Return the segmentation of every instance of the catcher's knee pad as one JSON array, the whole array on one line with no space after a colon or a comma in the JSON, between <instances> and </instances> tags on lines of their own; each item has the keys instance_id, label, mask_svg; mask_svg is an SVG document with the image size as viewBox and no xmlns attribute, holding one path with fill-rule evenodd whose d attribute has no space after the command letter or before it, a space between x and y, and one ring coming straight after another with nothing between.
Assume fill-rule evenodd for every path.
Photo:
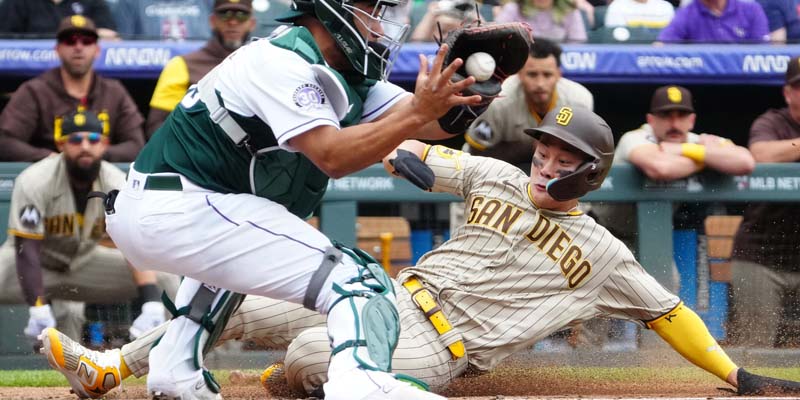
<instances>
[{"instance_id":1,"label":"catcher's knee pad","mask_svg":"<svg viewBox=\"0 0 800 400\"><path fill-rule=\"evenodd\" d=\"M196 292L188 304L180 308L176 307L166 294L162 294L162 300L175 319L182 316L201 325L193 338L194 347L193 352L194 366L198 369L202 369L204 364L204 355L210 351L221 335L227 323L231 316L241 304L246 295L233 292L205 284L200 284ZM204 377L209 387L215 393L219 393L219 386L208 372L204 370Z\"/></svg>"},{"instance_id":2,"label":"catcher's knee pad","mask_svg":"<svg viewBox=\"0 0 800 400\"><path fill-rule=\"evenodd\" d=\"M332 351L332 356L351 347L366 347L374 366L363 360L354 352L356 360L363 368L387 371L391 370L391 358L398 341L400 331L399 316L395 304L395 293L391 280L382 267L372 256L357 248L349 248L336 244L336 248L330 248L326 251L323 262L312 278L303 304L307 307L314 304L324 281L334 266L340 263L344 253L350 257L357 266L357 275L342 284L334 283L333 290L340 296L331 305L330 310L338 306L348 307L353 311L355 337L335 347ZM366 299L362 306L356 303L357 298ZM360 336L360 327L363 327L364 337ZM317 277L324 274L323 278Z\"/></svg>"}]
</instances>

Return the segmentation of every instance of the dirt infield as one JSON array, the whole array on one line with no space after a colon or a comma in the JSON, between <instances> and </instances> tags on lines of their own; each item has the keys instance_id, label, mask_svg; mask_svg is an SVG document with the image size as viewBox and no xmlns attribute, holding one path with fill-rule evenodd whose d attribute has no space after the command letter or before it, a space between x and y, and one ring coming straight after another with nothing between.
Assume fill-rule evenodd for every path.
<instances>
[{"instance_id":1,"label":"dirt infield","mask_svg":"<svg viewBox=\"0 0 800 400\"><path fill-rule=\"evenodd\" d=\"M628 382L615 378L588 379L583 375L565 374L561 371L555 372L546 368L516 368L512 366L507 366L492 373L478 376L458 378L441 393L452 399L470 400L557 399L561 400L572 398L590 399L611 398L615 399L630 398L640 399L645 398L693 398L704 399L728 397L733 393L723 391L717 388L724 385L713 377L703 377L698 379L694 376L676 381L664 381L662 377L650 377L646 375L631 375ZM223 395L226 400L245 399L266 399L266 392L259 386L257 374L233 374L229 383L223 386ZM38 388L0 388L0 399L17 400L39 399L58 400L75 400L76 396L69 394L69 388L58 387ZM144 384L127 385L109 395L107 399L147 399Z\"/></svg>"}]
</instances>

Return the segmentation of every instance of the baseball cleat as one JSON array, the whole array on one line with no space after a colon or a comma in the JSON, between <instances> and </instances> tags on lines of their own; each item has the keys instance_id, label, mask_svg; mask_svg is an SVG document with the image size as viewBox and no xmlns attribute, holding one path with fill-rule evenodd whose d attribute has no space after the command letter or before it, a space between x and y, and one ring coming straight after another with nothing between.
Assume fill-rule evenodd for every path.
<instances>
[{"instance_id":1,"label":"baseball cleat","mask_svg":"<svg viewBox=\"0 0 800 400\"><path fill-rule=\"evenodd\" d=\"M787 394L796 395L800 394L800 382L791 381L761 376L747 372L741 367L737 373L738 387L736 392L740 395L755 395L759 396L770 395L785 395Z\"/></svg>"},{"instance_id":2,"label":"baseball cleat","mask_svg":"<svg viewBox=\"0 0 800 400\"><path fill-rule=\"evenodd\" d=\"M72 388L72 392L82 398L100 398L121 383L119 368L120 364L120 353L118 349L102 352L87 349L54 328L46 328L38 338L42 343L41 353L45 355L51 367L59 371L66 377Z\"/></svg>"},{"instance_id":3,"label":"baseball cleat","mask_svg":"<svg viewBox=\"0 0 800 400\"><path fill-rule=\"evenodd\" d=\"M148 379L148 391L153 400L222 400L223 398L219 393L219 387L209 374L209 378L216 390L212 391L206 379L205 375L210 373L204 369L195 382L183 388L178 388L168 383L160 384L155 384Z\"/></svg>"},{"instance_id":4,"label":"baseball cleat","mask_svg":"<svg viewBox=\"0 0 800 400\"><path fill-rule=\"evenodd\" d=\"M443 397L423 390L418 386L399 380L392 374L379 371L369 371L360 368L356 368L338 375L324 384L325 400L351 400L355 398L362 400L447 400ZM360 388L357 396L353 398L354 388ZM371 390L364 390L365 386L375 388Z\"/></svg>"}]
</instances>

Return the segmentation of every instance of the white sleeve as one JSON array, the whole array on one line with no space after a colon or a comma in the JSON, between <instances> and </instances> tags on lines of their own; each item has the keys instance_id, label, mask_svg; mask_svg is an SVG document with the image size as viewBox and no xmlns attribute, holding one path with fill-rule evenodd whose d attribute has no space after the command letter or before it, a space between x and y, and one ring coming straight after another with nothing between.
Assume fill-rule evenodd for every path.
<instances>
[{"instance_id":1,"label":"white sleeve","mask_svg":"<svg viewBox=\"0 0 800 400\"><path fill-rule=\"evenodd\" d=\"M384 81L379 81L371 87L368 93L366 101L364 103L361 122L369 122L378 118L382 115L395 104L407 96L412 95L404 89L394 84Z\"/></svg>"},{"instance_id":2,"label":"white sleeve","mask_svg":"<svg viewBox=\"0 0 800 400\"><path fill-rule=\"evenodd\" d=\"M622 4L615 4L613 1L608 7L605 17L604 25L609 27L620 26L626 26L627 24L621 9Z\"/></svg>"},{"instance_id":3,"label":"white sleeve","mask_svg":"<svg viewBox=\"0 0 800 400\"><path fill-rule=\"evenodd\" d=\"M304 133L318 126L327 125L339 128L339 121L333 108L309 63L294 53L274 46L265 40L261 40L241 48L224 62L218 74L215 87L220 93L227 109L246 117L256 116L265 122L271 129L280 146L285 150L294 151L286 142L291 138ZM242 62L229 62L233 57L246 59Z\"/></svg>"}]
</instances>

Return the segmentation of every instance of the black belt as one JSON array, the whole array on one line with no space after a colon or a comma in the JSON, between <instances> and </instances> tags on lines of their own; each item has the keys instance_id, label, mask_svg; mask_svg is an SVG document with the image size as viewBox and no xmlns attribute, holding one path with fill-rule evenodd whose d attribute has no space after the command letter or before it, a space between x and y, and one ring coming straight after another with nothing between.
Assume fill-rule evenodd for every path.
<instances>
[{"instance_id":1,"label":"black belt","mask_svg":"<svg viewBox=\"0 0 800 400\"><path fill-rule=\"evenodd\" d=\"M145 179L144 189L147 190L172 191L180 191L183 189L181 181L179 176L149 175Z\"/></svg>"}]
</instances>

